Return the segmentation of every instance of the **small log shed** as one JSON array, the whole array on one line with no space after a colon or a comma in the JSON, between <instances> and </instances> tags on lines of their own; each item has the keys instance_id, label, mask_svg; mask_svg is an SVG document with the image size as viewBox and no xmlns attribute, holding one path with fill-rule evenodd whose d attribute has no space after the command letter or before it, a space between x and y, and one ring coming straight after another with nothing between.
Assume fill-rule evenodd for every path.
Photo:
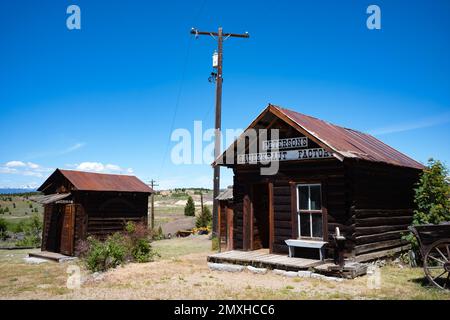
<instances>
[{"instance_id":1,"label":"small log shed","mask_svg":"<svg viewBox=\"0 0 450 320\"><path fill-rule=\"evenodd\" d=\"M95 173L56 169L56 170L37 190L45 194L34 199L44 205L44 220L41 250L60 253L71 256L77 254L76 249L80 240L84 240L90 235L102 238L117 231L123 230L125 223L129 221L148 223L148 199L153 190L139 179L134 176Z\"/></svg>"},{"instance_id":2,"label":"small log shed","mask_svg":"<svg viewBox=\"0 0 450 320\"><path fill-rule=\"evenodd\" d=\"M293 111L269 104L267 108L254 120L243 134L214 162L233 169L234 175L233 195L226 194L220 197L219 235L227 250L249 250L268 249L269 253L290 254L297 257L318 258L323 254L325 258L344 258L359 261L371 260L405 250L407 244L400 238L412 221L414 205L414 187L424 166L368 134L342 127ZM279 171L274 175L261 175L262 159L279 159ZM248 134L249 129L279 129L279 135L276 139L270 138L270 131L266 138ZM237 145L245 142L245 153L238 154ZM344 242L338 245L336 239L337 227ZM257 151L249 149L253 144ZM233 210L225 209L231 205Z\"/></svg>"}]
</instances>

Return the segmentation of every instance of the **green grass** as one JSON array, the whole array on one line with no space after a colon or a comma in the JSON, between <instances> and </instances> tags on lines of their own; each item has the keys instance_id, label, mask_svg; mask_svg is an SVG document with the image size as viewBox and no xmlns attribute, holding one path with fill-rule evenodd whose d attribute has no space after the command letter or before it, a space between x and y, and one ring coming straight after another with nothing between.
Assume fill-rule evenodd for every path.
<instances>
[{"instance_id":1,"label":"green grass","mask_svg":"<svg viewBox=\"0 0 450 320\"><path fill-rule=\"evenodd\" d=\"M204 241L204 236L193 236L187 241L183 238L175 238L166 240L156 241L152 243L152 247L161 255L161 259L173 259L188 254L203 252L209 252L211 248L211 244L210 241ZM189 246L186 246L186 243L189 243Z\"/></svg>"}]
</instances>

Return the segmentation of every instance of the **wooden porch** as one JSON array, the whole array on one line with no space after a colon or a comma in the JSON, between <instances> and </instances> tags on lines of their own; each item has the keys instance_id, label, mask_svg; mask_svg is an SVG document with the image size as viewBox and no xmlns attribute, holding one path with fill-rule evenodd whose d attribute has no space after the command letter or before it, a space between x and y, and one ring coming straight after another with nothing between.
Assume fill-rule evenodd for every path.
<instances>
[{"instance_id":1,"label":"wooden porch","mask_svg":"<svg viewBox=\"0 0 450 320\"><path fill-rule=\"evenodd\" d=\"M274 254L270 254L268 249L260 249L262 250L248 251L243 251L235 250L213 254L207 257L208 262L247 265L260 268L279 269L290 271L308 270L310 268L318 266L324 263L323 261L313 259L299 258L291 258L286 255Z\"/></svg>"}]
</instances>

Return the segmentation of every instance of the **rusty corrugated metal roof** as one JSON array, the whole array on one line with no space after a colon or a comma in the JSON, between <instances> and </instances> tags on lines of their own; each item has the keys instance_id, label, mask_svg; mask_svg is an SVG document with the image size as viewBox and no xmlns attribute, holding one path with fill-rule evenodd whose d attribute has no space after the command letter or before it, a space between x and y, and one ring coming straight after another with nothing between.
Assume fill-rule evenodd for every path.
<instances>
[{"instance_id":1,"label":"rusty corrugated metal roof","mask_svg":"<svg viewBox=\"0 0 450 320\"><path fill-rule=\"evenodd\" d=\"M43 184L37 191L43 191L46 187L54 175L58 174L58 172L64 176L73 185L76 190L83 191L106 191L129 192L153 193L154 191L137 177L128 175L108 174L87 172L68 170L57 169Z\"/></svg>"},{"instance_id":2,"label":"rusty corrugated metal roof","mask_svg":"<svg viewBox=\"0 0 450 320\"><path fill-rule=\"evenodd\" d=\"M325 121L291 110L270 104L252 123L248 128L255 126L264 115L269 112L289 123L290 125L316 139L325 148L330 150L334 156L342 160L349 158L360 159L375 162L387 163L387 164L418 169L426 168L418 162L370 135L359 131L335 125ZM225 152L215 161L219 163L224 159ZM234 148L238 139L228 148Z\"/></svg>"},{"instance_id":3,"label":"rusty corrugated metal roof","mask_svg":"<svg viewBox=\"0 0 450 320\"><path fill-rule=\"evenodd\" d=\"M356 158L370 161L386 163L399 166L423 169L423 165L372 136L362 132L347 128L335 125L325 121L290 110L276 106L271 105L270 107L277 109L314 137L345 158Z\"/></svg>"}]
</instances>

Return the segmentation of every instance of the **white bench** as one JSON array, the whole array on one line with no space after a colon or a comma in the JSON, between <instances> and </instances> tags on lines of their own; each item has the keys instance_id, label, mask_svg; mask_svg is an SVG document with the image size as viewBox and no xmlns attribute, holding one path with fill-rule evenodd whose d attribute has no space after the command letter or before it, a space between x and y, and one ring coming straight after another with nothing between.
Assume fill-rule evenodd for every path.
<instances>
[{"instance_id":1,"label":"white bench","mask_svg":"<svg viewBox=\"0 0 450 320\"><path fill-rule=\"evenodd\" d=\"M320 260L323 260L324 254L323 255L324 247L327 243L327 242L322 241L310 240L292 239L288 239L290 240L285 240L285 242L288 246L289 250L289 257L293 257L294 256L294 252L293 248L295 247L308 248L319 249L319 252Z\"/></svg>"}]
</instances>

